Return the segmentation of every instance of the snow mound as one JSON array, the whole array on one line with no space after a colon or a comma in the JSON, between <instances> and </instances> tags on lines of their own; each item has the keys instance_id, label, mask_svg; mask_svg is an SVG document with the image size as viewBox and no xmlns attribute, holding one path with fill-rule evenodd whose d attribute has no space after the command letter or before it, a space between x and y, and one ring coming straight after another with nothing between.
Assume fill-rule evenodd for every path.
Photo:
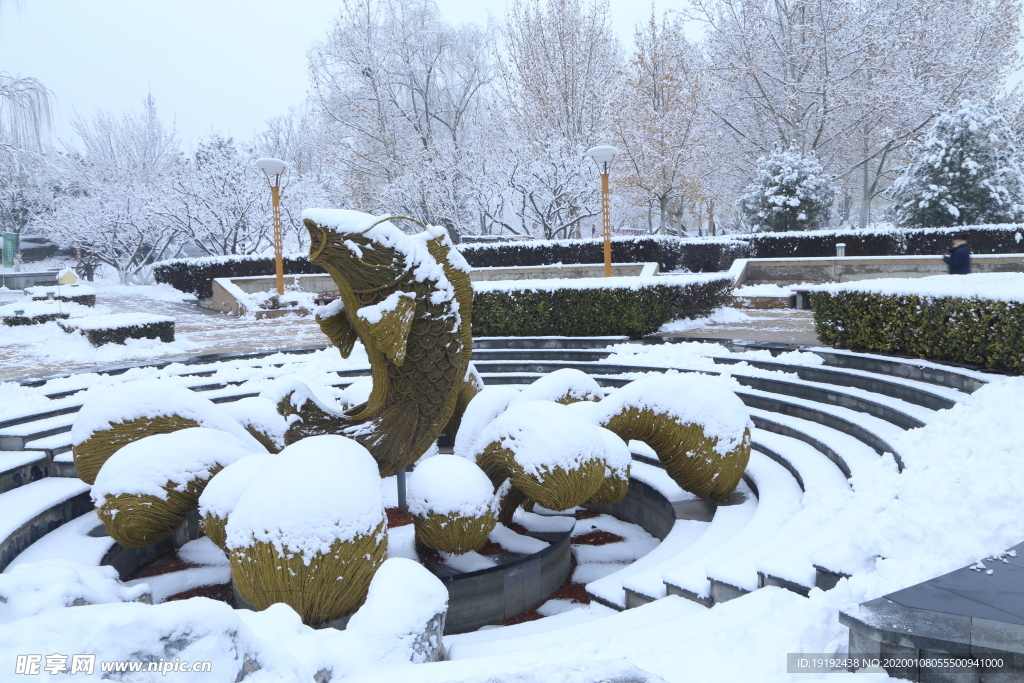
<instances>
[{"instance_id":1,"label":"snow mound","mask_svg":"<svg viewBox=\"0 0 1024 683\"><path fill-rule=\"evenodd\" d=\"M76 415L71 431L72 444L77 447L97 432L110 429L112 424L126 422L137 419L174 415L195 421L202 427L217 430L231 435L246 445L250 452L265 452L265 448L235 420L221 408L202 396L180 385L165 380L143 379L117 384L89 398Z\"/></svg>"},{"instance_id":2,"label":"snow mound","mask_svg":"<svg viewBox=\"0 0 1024 683\"><path fill-rule=\"evenodd\" d=\"M441 515L454 513L468 517L479 517L491 513L495 500L493 487L487 475L473 462L455 455L439 454L419 464L409 478L408 489L408 510L415 515L427 515L431 513Z\"/></svg>"},{"instance_id":3,"label":"snow mound","mask_svg":"<svg viewBox=\"0 0 1024 683\"><path fill-rule=\"evenodd\" d=\"M50 559L41 561L25 563L12 568L8 573L0 574L0 623L13 621L38 614L47 610L77 605L128 602L137 601L149 593L149 586L144 583L128 586L119 581L117 569L110 566L95 566L62 559Z\"/></svg>"},{"instance_id":4,"label":"snow mound","mask_svg":"<svg viewBox=\"0 0 1024 683\"><path fill-rule=\"evenodd\" d=\"M553 401L568 398L578 401L590 401L599 400L605 396L605 392L593 378L580 370L565 368L546 374L526 387L508 405L513 406L536 400Z\"/></svg>"},{"instance_id":5,"label":"snow mound","mask_svg":"<svg viewBox=\"0 0 1024 683\"><path fill-rule=\"evenodd\" d=\"M354 382L344 389L339 396L339 402L345 409L363 404L369 400L373 387L372 377Z\"/></svg>"},{"instance_id":6,"label":"snow mound","mask_svg":"<svg viewBox=\"0 0 1024 683\"><path fill-rule=\"evenodd\" d=\"M103 504L105 497L124 494L151 495L163 500L169 499L165 487L169 482L174 490L185 491L191 481L207 478L211 470L224 467L252 453L250 446L233 435L217 430L199 427L180 430L172 433L152 435L122 447L104 463L91 490L92 499L97 506Z\"/></svg>"},{"instance_id":7,"label":"snow mound","mask_svg":"<svg viewBox=\"0 0 1024 683\"><path fill-rule=\"evenodd\" d=\"M365 644L367 653L379 664L436 661L441 645L441 633L448 604L448 590L438 578L416 561L402 558L393 558L385 561L376 572L370 584L366 602L352 617L347 626Z\"/></svg>"},{"instance_id":8,"label":"snow mound","mask_svg":"<svg viewBox=\"0 0 1024 683\"><path fill-rule=\"evenodd\" d=\"M718 440L714 450L723 455L741 445L745 430L753 428L748 409L736 394L712 379L698 375L675 373L671 371L663 375L653 375L636 380L614 391L598 405L603 409L602 424L628 408L647 409L657 413L664 413L682 423L692 423L701 426L706 437Z\"/></svg>"},{"instance_id":9,"label":"snow mound","mask_svg":"<svg viewBox=\"0 0 1024 683\"><path fill-rule=\"evenodd\" d=\"M904 295L914 295L925 298L975 298L1017 302L1024 302L1024 273L977 273L966 275L939 275L917 278L885 278L845 283L835 283L815 286L814 290L832 293L847 292L860 292L899 296Z\"/></svg>"},{"instance_id":10,"label":"snow mound","mask_svg":"<svg viewBox=\"0 0 1024 683\"><path fill-rule=\"evenodd\" d=\"M277 378L272 382L259 394L259 398L270 400L276 406L291 392L291 405L298 410L308 401L312 401L320 410L332 415L340 415L341 411L337 400L329 387L312 382L306 377L293 374Z\"/></svg>"},{"instance_id":11,"label":"snow mound","mask_svg":"<svg viewBox=\"0 0 1024 683\"><path fill-rule=\"evenodd\" d=\"M597 428L568 406L548 401L534 401L511 407L482 430L473 449L474 458L483 452L488 444L496 442L513 453L514 461L529 475L540 476L557 466L568 472L576 470L589 461L603 460L606 450L605 442Z\"/></svg>"},{"instance_id":12,"label":"snow mound","mask_svg":"<svg viewBox=\"0 0 1024 683\"><path fill-rule=\"evenodd\" d=\"M204 536L188 542L178 549L178 555L183 561L202 566L218 566L227 565L229 561L225 553L208 538Z\"/></svg>"},{"instance_id":13,"label":"snow mound","mask_svg":"<svg viewBox=\"0 0 1024 683\"><path fill-rule=\"evenodd\" d=\"M235 419L244 428L250 428L261 434L266 435L278 450L285 447L284 437L288 427L287 420L277 412L275 403L265 398L255 397L248 397L236 401L220 404L220 408Z\"/></svg>"},{"instance_id":14,"label":"snow mound","mask_svg":"<svg viewBox=\"0 0 1024 683\"><path fill-rule=\"evenodd\" d=\"M229 516L226 531L228 549L248 547L255 541L272 544L281 556L301 553L307 563L318 553L325 554L336 540L344 542L373 533L384 518L383 493L377 463L363 446L348 438L334 434L306 438L285 448L243 493Z\"/></svg>"},{"instance_id":15,"label":"snow mound","mask_svg":"<svg viewBox=\"0 0 1024 683\"><path fill-rule=\"evenodd\" d=\"M466 458L474 458L473 448L482 430L507 409L510 404L520 392L518 388L511 386L494 386L485 388L473 397L464 412L455 441L453 450L456 455Z\"/></svg>"},{"instance_id":16,"label":"snow mound","mask_svg":"<svg viewBox=\"0 0 1024 683\"><path fill-rule=\"evenodd\" d=\"M199 498L199 509L201 516L209 514L222 519L227 518L246 489L277 456L266 454L253 454L229 465L216 474L209 482Z\"/></svg>"}]
</instances>

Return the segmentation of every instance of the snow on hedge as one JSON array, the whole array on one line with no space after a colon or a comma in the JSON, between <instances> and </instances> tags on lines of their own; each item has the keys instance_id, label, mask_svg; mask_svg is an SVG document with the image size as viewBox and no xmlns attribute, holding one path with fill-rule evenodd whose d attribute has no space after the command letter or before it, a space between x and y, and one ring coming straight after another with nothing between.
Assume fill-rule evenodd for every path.
<instances>
[{"instance_id":1,"label":"snow on hedge","mask_svg":"<svg viewBox=\"0 0 1024 683\"><path fill-rule=\"evenodd\" d=\"M483 429L473 449L474 458L489 444L495 441L512 452L515 462L529 475L543 477L546 471L559 467L568 472L576 470L588 462L596 460L603 461L606 450L605 441L594 425L568 406L548 401L534 401L509 408Z\"/></svg>"},{"instance_id":2,"label":"snow on hedge","mask_svg":"<svg viewBox=\"0 0 1024 683\"><path fill-rule=\"evenodd\" d=\"M198 427L149 436L122 447L104 463L91 490L92 499L98 505L102 504L106 496L116 496L122 494L151 495L163 500L168 500L168 494L164 487L170 482L176 490L184 491L192 480L208 478L210 471L227 466L255 452L264 452L262 446L256 451L235 436L219 430Z\"/></svg>"},{"instance_id":3,"label":"snow on hedge","mask_svg":"<svg viewBox=\"0 0 1024 683\"><path fill-rule=\"evenodd\" d=\"M652 375L634 381L614 391L597 405L603 410L601 423L628 408L648 409L656 413L664 413L684 423L693 423L701 426L706 437L717 439L714 451L724 455L739 446L743 439L745 430L753 428L748 409L736 394L714 379L703 376L670 371L664 374Z\"/></svg>"},{"instance_id":4,"label":"snow on hedge","mask_svg":"<svg viewBox=\"0 0 1024 683\"><path fill-rule=\"evenodd\" d=\"M118 329L157 323L175 322L174 317L139 313L122 313L120 314L94 315L78 318L73 323L74 327L85 330Z\"/></svg>"},{"instance_id":5,"label":"snow on hedge","mask_svg":"<svg viewBox=\"0 0 1024 683\"><path fill-rule=\"evenodd\" d=\"M93 308L72 302L53 300L44 300L34 301L29 300L17 302L0 307L0 317L38 317L48 315L54 315L67 314L71 317L81 317L91 315L95 312Z\"/></svg>"},{"instance_id":6,"label":"snow on hedge","mask_svg":"<svg viewBox=\"0 0 1024 683\"><path fill-rule=\"evenodd\" d=\"M453 450L456 455L466 458L476 458L473 449L482 430L507 409L509 405L520 393L520 389L510 385L500 385L485 388L472 399L464 412L455 441Z\"/></svg>"},{"instance_id":7,"label":"snow on hedge","mask_svg":"<svg viewBox=\"0 0 1024 683\"><path fill-rule=\"evenodd\" d=\"M843 283L834 283L815 286L812 290L832 293L847 292L859 292L897 296L912 295L930 299L939 298L976 298L1015 302L1024 302L1024 273L978 273L967 275L940 275L917 278L885 278Z\"/></svg>"},{"instance_id":8,"label":"snow on hedge","mask_svg":"<svg viewBox=\"0 0 1024 683\"><path fill-rule=\"evenodd\" d=\"M413 515L424 515L432 514L444 515L455 513L467 517L481 517L493 511L495 500L493 486L484 471L474 463L464 458L449 454L440 454L419 463L408 479L408 508Z\"/></svg>"},{"instance_id":9,"label":"snow on hedge","mask_svg":"<svg viewBox=\"0 0 1024 683\"><path fill-rule=\"evenodd\" d=\"M377 463L365 448L353 440L337 435L325 435L305 438L285 448L242 494L231 513L226 528L228 549L249 547L253 540L272 544L281 555L300 553L307 564L317 553L325 554L336 540L345 541L372 533L383 519L383 491Z\"/></svg>"},{"instance_id":10,"label":"snow on hedge","mask_svg":"<svg viewBox=\"0 0 1024 683\"><path fill-rule=\"evenodd\" d=\"M144 583L129 586L120 582L117 570L111 566L94 566L63 559L50 559L21 564L0 575L0 624L35 615L48 610L76 605L114 603L136 601L149 593L149 586Z\"/></svg>"},{"instance_id":11,"label":"snow on hedge","mask_svg":"<svg viewBox=\"0 0 1024 683\"><path fill-rule=\"evenodd\" d=\"M77 446L91 437L94 433L110 429L113 423L122 423L141 418L151 418L174 415L197 422L200 426L225 432L237 438L249 448L249 452L265 452L265 448L235 420L208 399L180 385L163 380L141 379L114 385L95 395L90 396L76 415L71 431L71 443Z\"/></svg>"},{"instance_id":12,"label":"snow on hedge","mask_svg":"<svg viewBox=\"0 0 1024 683\"><path fill-rule=\"evenodd\" d=\"M31 296L45 296L49 293L53 293L54 297L61 296L69 297L76 296L96 295L96 291L94 287L80 284L66 285L55 285L43 285L27 287L23 290L26 295Z\"/></svg>"},{"instance_id":13,"label":"snow on hedge","mask_svg":"<svg viewBox=\"0 0 1024 683\"><path fill-rule=\"evenodd\" d=\"M561 279L504 280L473 282L473 291L479 293L495 291L549 291L569 289L580 290L603 289L621 289L638 290L644 288L658 286L673 286L711 282L717 280L732 280L730 276L718 273L676 274L669 277L654 276L650 277L604 277Z\"/></svg>"}]
</instances>

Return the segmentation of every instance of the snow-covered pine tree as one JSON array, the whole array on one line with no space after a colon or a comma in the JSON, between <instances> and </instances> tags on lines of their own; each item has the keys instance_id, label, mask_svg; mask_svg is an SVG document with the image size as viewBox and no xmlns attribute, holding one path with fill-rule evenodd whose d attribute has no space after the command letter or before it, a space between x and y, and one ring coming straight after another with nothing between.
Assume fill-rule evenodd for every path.
<instances>
[{"instance_id":1,"label":"snow-covered pine tree","mask_svg":"<svg viewBox=\"0 0 1024 683\"><path fill-rule=\"evenodd\" d=\"M747 221L758 231L789 231L815 229L823 227L830 213L835 193L831 176L823 173L821 165L812 151L805 156L797 148L787 150L777 150L767 157L759 158L756 181L747 188L747 193L740 199L740 206Z\"/></svg>"},{"instance_id":2,"label":"snow-covered pine tree","mask_svg":"<svg viewBox=\"0 0 1024 683\"><path fill-rule=\"evenodd\" d=\"M935 227L1014 222L1024 219L1024 174L1015 135L994 102L978 103L963 99L956 110L939 116L922 143L915 144L913 160L893 186L894 218L897 225L909 227Z\"/></svg>"}]
</instances>

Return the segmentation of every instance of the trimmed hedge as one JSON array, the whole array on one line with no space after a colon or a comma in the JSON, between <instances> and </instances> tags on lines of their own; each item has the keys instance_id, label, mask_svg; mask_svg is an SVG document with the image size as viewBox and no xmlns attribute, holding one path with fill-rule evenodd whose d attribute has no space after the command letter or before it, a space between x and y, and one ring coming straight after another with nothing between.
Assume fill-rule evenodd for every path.
<instances>
[{"instance_id":1,"label":"trimmed hedge","mask_svg":"<svg viewBox=\"0 0 1024 683\"><path fill-rule=\"evenodd\" d=\"M156 282L169 284L178 290L194 294L201 299L212 298L212 279L224 277L240 277L273 275L275 271L275 260L273 256L253 256L208 257L185 259L175 259L154 264L153 272ZM284 274L290 275L326 273L324 269L314 264L303 254L286 254L283 258Z\"/></svg>"},{"instance_id":2,"label":"trimmed hedge","mask_svg":"<svg viewBox=\"0 0 1024 683\"><path fill-rule=\"evenodd\" d=\"M524 289L479 291L475 293L473 303L473 336L601 336L620 335L637 336L653 333L666 323L677 319L703 316L726 304L733 288L731 278L723 277L694 283L676 284L646 284L638 287L562 288L531 289L524 283Z\"/></svg>"},{"instance_id":3,"label":"trimmed hedge","mask_svg":"<svg viewBox=\"0 0 1024 683\"><path fill-rule=\"evenodd\" d=\"M55 313L51 314L45 314L32 316L18 315L6 316L2 317L2 321L5 326L17 326L41 324L56 320L68 319L71 315L67 313Z\"/></svg>"},{"instance_id":4,"label":"trimmed hedge","mask_svg":"<svg viewBox=\"0 0 1024 683\"><path fill-rule=\"evenodd\" d=\"M85 294L83 295L68 296L64 295L54 297L55 300L60 301L80 304L89 307L95 307L96 299L96 294ZM45 301L48 297L44 295L32 295L32 301Z\"/></svg>"},{"instance_id":5,"label":"trimmed hedge","mask_svg":"<svg viewBox=\"0 0 1024 683\"><path fill-rule=\"evenodd\" d=\"M95 348L108 343L125 344L127 339L158 339L162 342L169 343L174 341L174 332L175 324L174 320L159 321L142 323L134 325L87 329L79 328L73 321L68 323L58 322L59 326L67 333L81 332Z\"/></svg>"},{"instance_id":6,"label":"trimmed hedge","mask_svg":"<svg viewBox=\"0 0 1024 683\"><path fill-rule=\"evenodd\" d=\"M975 298L929 297L849 291L832 292L812 291L811 298L816 334L822 343L852 350L896 353L924 358L982 365L986 367L1024 371L1024 303Z\"/></svg>"}]
</instances>

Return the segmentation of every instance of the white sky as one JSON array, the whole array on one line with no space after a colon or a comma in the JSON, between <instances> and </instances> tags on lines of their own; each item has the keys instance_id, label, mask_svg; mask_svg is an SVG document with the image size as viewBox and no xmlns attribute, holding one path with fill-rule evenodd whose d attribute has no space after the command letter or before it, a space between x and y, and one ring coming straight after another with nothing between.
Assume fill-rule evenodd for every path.
<instances>
[{"instance_id":1,"label":"white sky","mask_svg":"<svg viewBox=\"0 0 1024 683\"><path fill-rule=\"evenodd\" d=\"M161 0L24 0L20 11L9 5L0 17L0 71L39 78L57 98L56 137L66 139L72 136L68 122L75 112L88 116L100 108L115 114L139 108L150 90L164 120L174 120L180 136L187 145L213 130L245 140L268 119L303 101L308 85L306 53L313 42L325 36L339 5L338 0ZM505 0L438 0L443 16L452 23L473 22L485 24L489 14L500 20L505 15ZM641 0L610 0L613 19L624 45L630 44L635 24L650 17L651 3ZM658 11L683 7L683 0L657 0Z\"/></svg>"}]
</instances>

